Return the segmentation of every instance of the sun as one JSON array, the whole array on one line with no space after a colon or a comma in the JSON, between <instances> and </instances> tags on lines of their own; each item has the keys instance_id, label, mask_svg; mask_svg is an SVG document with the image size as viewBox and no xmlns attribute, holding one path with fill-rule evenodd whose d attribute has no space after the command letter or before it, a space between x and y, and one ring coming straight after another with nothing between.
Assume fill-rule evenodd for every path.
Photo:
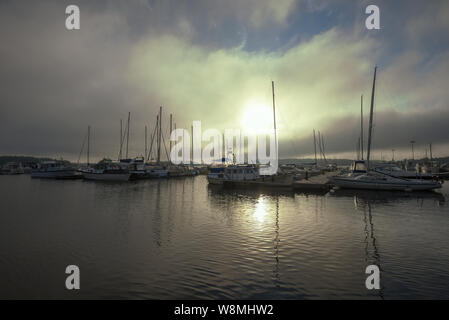
<instances>
[{"instance_id":1,"label":"sun","mask_svg":"<svg viewBox=\"0 0 449 320\"><path fill-rule=\"evenodd\" d=\"M257 134L263 133L267 133L273 129L273 116L272 109L265 103L258 101L251 101L245 105L241 120L241 124L244 131Z\"/></svg>"}]
</instances>

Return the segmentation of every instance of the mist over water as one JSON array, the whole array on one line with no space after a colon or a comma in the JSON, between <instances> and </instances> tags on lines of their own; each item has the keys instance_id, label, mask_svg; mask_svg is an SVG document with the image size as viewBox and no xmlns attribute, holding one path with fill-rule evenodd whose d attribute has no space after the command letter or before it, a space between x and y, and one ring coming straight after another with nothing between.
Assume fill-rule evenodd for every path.
<instances>
[{"instance_id":1,"label":"mist over water","mask_svg":"<svg viewBox=\"0 0 449 320\"><path fill-rule=\"evenodd\" d=\"M103 183L83 181L61 181L30 179L28 175L0 177L0 298L61 298L65 299L100 298L149 299L329 299L346 298L378 299L415 298L449 298L449 236L448 183L437 193L392 193L339 191L323 194L280 193L249 190L225 190L208 186L205 176L181 179L140 181L128 183ZM365 267L372 263L381 268L381 291L365 289ZM77 265L81 273L81 290L68 291L65 287L65 267L72 264Z\"/></svg>"}]
</instances>

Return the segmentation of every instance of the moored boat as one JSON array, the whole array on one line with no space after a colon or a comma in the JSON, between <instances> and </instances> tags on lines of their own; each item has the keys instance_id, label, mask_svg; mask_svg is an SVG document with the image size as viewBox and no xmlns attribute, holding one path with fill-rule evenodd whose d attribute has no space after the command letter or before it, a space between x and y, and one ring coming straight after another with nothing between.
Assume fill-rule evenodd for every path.
<instances>
[{"instance_id":1,"label":"moored boat","mask_svg":"<svg viewBox=\"0 0 449 320\"><path fill-rule=\"evenodd\" d=\"M21 164L16 162L7 162L1 169L1 173L5 175L12 175L23 174L24 172L24 170Z\"/></svg>"},{"instance_id":2,"label":"moored boat","mask_svg":"<svg viewBox=\"0 0 449 320\"><path fill-rule=\"evenodd\" d=\"M290 175L273 175L269 176L261 175L259 169L260 169L258 165L250 164L244 164L240 165L230 165L223 167L210 167L210 172L207 177L209 184L238 187L283 187L290 188L292 187L293 177Z\"/></svg>"},{"instance_id":3,"label":"moored boat","mask_svg":"<svg viewBox=\"0 0 449 320\"><path fill-rule=\"evenodd\" d=\"M119 164L113 162L109 159L103 159L97 164L90 168L87 168L82 171L83 178L88 180L105 181L129 181L131 177L131 173L127 170L122 168Z\"/></svg>"},{"instance_id":4,"label":"moored boat","mask_svg":"<svg viewBox=\"0 0 449 320\"><path fill-rule=\"evenodd\" d=\"M433 181L418 179L410 179L400 178L375 169L370 168L370 158L372 135L373 114L377 66L374 70L374 75L371 100L368 139L367 159L365 167L365 161L358 161L354 162L351 172L334 176L330 178L330 183L340 188L359 189L382 190L394 191L398 190L402 191L427 190L431 190L441 188L441 183L437 181Z\"/></svg>"},{"instance_id":5,"label":"moored boat","mask_svg":"<svg viewBox=\"0 0 449 320\"><path fill-rule=\"evenodd\" d=\"M370 171L362 174L355 174L339 175L331 177L330 180L331 184L341 188L350 189L384 190L391 191L418 191L431 190L441 188L441 184L437 181L414 179L410 179L398 178L374 171Z\"/></svg>"},{"instance_id":6,"label":"moored boat","mask_svg":"<svg viewBox=\"0 0 449 320\"><path fill-rule=\"evenodd\" d=\"M65 161L59 160L53 161L45 161L39 164L37 168L31 171L31 177L34 178L60 179L76 179L82 177L78 171L75 168L71 166Z\"/></svg>"}]
</instances>

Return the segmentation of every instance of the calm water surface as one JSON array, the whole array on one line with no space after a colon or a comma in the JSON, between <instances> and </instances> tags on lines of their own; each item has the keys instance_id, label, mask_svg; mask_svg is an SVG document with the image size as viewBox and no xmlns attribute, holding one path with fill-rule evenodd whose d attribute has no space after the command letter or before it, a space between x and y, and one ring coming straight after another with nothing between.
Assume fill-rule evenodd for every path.
<instances>
[{"instance_id":1,"label":"calm water surface","mask_svg":"<svg viewBox=\"0 0 449 320\"><path fill-rule=\"evenodd\" d=\"M315 299L360 298L364 299L425 298L449 298L449 182L437 193L387 193L338 191L326 194L273 193L256 191L226 190L209 187L204 176L175 180L152 180L129 183L105 183L81 181L52 181L31 179L26 175L16 176L0 176L0 298L58 298L193 299ZM365 288L365 267L370 264L380 265L382 290L373 292ZM79 266L81 273L81 291L65 290L65 267L71 264Z\"/></svg>"}]
</instances>

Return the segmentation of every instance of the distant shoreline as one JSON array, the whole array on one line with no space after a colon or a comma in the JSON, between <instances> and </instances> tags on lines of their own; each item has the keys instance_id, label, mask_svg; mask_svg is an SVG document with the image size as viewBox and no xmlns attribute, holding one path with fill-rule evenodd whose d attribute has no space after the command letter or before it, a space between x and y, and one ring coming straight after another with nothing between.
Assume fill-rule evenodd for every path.
<instances>
[{"instance_id":1,"label":"distant shoreline","mask_svg":"<svg viewBox=\"0 0 449 320\"><path fill-rule=\"evenodd\" d=\"M0 167L9 162L20 162L22 163L33 162L37 163L43 161L55 160L57 158L43 157L36 156L14 155L4 155L0 157ZM310 163L316 161L312 158L303 158L299 159L295 158L284 158L279 160L280 165L289 164L295 164ZM347 165L351 164L354 159L327 159L327 163L332 163L339 165ZM443 162L449 162L449 156L445 157L439 157L433 158L433 160ZM318 163L326 163L324 160L318 159ZM416 159L416 161L422 161L426 160L424 157L420 159ZM376 159L371 162L379 162L381 161ZM403 160L396 160L395 162L405 161ZM382 162L390 162L388 159ZM75 163L76 162L68 161L71 163Z\"/></svg>"}]
</instances>

